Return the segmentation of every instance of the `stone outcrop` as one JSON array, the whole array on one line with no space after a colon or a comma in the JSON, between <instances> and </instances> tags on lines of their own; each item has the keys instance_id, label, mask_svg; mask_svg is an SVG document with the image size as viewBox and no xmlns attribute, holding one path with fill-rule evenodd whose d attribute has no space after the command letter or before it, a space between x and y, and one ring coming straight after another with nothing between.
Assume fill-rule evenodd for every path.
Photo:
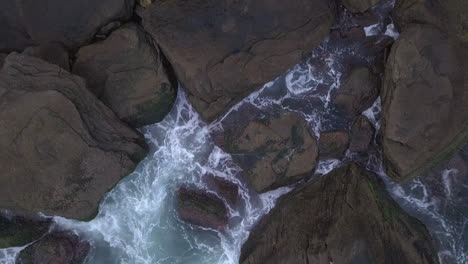
<instances>
[{"instance_id":1,"label":"stone outcrop","mask_svg":"<svg viewBox=\"0 0 468 264\"><path fill-rule=\"evenodd\" d=\"M368 150L374 138L375 129L369 120L363 115L361 115L355 119L352 125L350 139L349 151L353 152L364 152Z\"/></svg>"},{"instance_id":2,"label":"stone outcrop","mask_svg":"<svg viewBox=\"0 0 468 264\"><path fill-rule=\"evenodd\" d=\"M243 0L239 1L199 0L188 2L184 0L161 0L152 4L146 9L144 17L144 27L154 38L172 65L179 81L188 93L189 100L205 120L213 120L251 92L277 77L299 62L325 39L329 32L334 16L328 0L294 0L288 1L278 0L256 1Z\"/></svg>"},{"instance_id":3,"label":"stone outcrop","mask_svg":"<svg viewBox=\"0 0 468 264\"><path fill-rule=\"evenodd\" d=\"M6 58L0 73L0 165L2 172L0 179L0 208L34 213L39 212L50 215L56 215L78 219L89 219L95 215L102 196L114 186L121 179L132 171L136 165L147 154L147 147L142 135L125 125L103 104L89 92L83 79L67 72L61 68L36 58L12 53Z\"/></svg>"},{"instance_id":4,"label":"stone outcrop","mask_svg":"<svg viewBox=\"0 0 468 264\"><path fill-rule=\"evenodd\" d=\"M440 263L430 235L422 223L405 213L391 198L386 192L382 182L377 176L361 169L353 163L334 170L330 173L304 185L280 198L275 208L260 221L252 231L241 251L240 263L247 264L267 263L272 264L294 263L299 264L315 263L320 264L340 263L379 264L391 263L410 264L433 264Z\"/></svg>"},{"instance_id":5,"label":"stone outcrop","mask_svg":"<svg viewBox=\"0 0 468 264\"><path fill-rule=\"evenodd\" d=\"M157 47L153 46L151 40L137 24L127 24L112 32L108 39L81 48L76 55L77 59L73 67L73 73L86 79L90 90L104 102L120 119L133 126L138 127L155 123L161 121L171 109L176 97L177 81L169 75L163 63L163 59Z\"/></svg>"},{"instance_id":6,"label":"stone outcrop","mask_svg":"<svg viewBox=\"0 0 468 264\"><path fill-rule=\"evenodd\" d=\"M319 142L319 155L321 159L342 159L349 145L349 134L345 131L327 131L325 132L321 132Z\"/></svg>"}]
</instances>

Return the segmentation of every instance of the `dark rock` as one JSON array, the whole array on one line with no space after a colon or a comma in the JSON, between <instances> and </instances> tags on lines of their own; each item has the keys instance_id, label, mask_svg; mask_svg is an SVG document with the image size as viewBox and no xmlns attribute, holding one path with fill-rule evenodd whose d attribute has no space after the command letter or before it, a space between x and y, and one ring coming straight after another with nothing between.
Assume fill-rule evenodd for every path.
<instances>
[{"instance_id":1,"label":"dark rock","mask_svg":"<svg viewBox=\"0 0 468 264\"><path fill-rule=\"evenodd\" d=\"M204 119L209 121L214 119L251 92L277 77L296 64L325 39L335 18L327 0L296 0L286 1L280 0L250 1L246 0L236 1L198 0L188 2L184 0L162 0L151 4L146 10L144 21L145 28L154 38L172 65L181 84L188 92L189 100Z\"/></svg>"},{"instance_id":2,"label":"dark rock","mask_svg":"<svg viewBox=\"0 0 468 264\"><path fill-rule=\"evenodd\" d=\"M225 151L232 154L234 160L244 171L246 177L256 192L262 192L270 190L302 180L306 176L313 172L317 162L318 152L318 147L315 139L311 134L309 130L308 125L300 115L292 112L287 112L274 117L246 122L245 126L224 127L224 131L225 145L219 146Z\"/></svg>"},{"instance_id":3,"label":"dark rock","mask_svg":"<svg viewBox=\"0 0 468 264\"><path fill-rule=\"evenodd\" d=\"M258 223L243 246L241 252L240 263L245 264L267 263L272 264L293 263L297 264L315 263L320 264L341 263L378 264L382 263L417 264L440 263L430 235L422 223L405 213L392 199L385 190L383 182L375 175L362 170L353 163L337 169L315 181L310 182L279 199L275 208Z\"/></svg>"},{"instance_id":4,"label":"dark rock","mask_svg":"<svg viewBox=\"0 0 468 264\"><path fill-rule=\"evenodd\" d=\"M102 27L97 34L99 35L103 35L107 36L108 35L113 31L117 29L121 26L122 23L119 21L113 21Z\"/></svg>"},{"instance_id":5,"label":"dark rock","mask_svg":"<svg viewBox=\"0 0 468 264\"><path fill-rule=\"evenodd\" d=\"M349 142L349 137L347 132L343 131L328 131L320 133L319 146L319 154L321 159L342 159L345 153L348 148Z\"/></svg>"},{"instance_id":6,"label":"dark rock","mask_svg":"<svg viewBox=\"0 0 468 264\"><path fill-rule=\"evenodd\" d=\"M370 8L375 5L380 1L378 0L342 0L343 5L350 11L354 13L362 13L366 11Z\"/></svg>"},{"instance_id":7,"label":"dark rock","mask_svg":"<svg viewBox=\"0 0 468 264\"><path fill-rule=\"evenodd\" d=\"M3 65L3 63L5 59L8 55L9 54L6 54L0 53L0 69Z\"/></svg>"},{"instance_id":8,"label":"dark rock","mask_svg":"<svg viewBox=\"0 0 468 264\"><path fill-rule=\"evenodd\" d=\"M147 146L142 135L125 125L103 104L88 91L84 80L65 71L59 67L36 58L12 53L6 59L0 73L0 165L2 172L0 179L0 208L33 213L42 212L46 214L78 219L89 219L95 215L102 196L120 180L134 169L136 165L147 154Z\"/></svg>"},{"instance_id":9,"label":"dark rock","mask_svg":"<svg viewBox=\"0 0 468 264\"><path fill-rule=\"evenodd\" d=\"M382 126L384 159L388 175L396 181L400 181L415 176L445 159L449 153L468 138L468 46L462 45L451 36L432 26L415 24L407 27L393 46L387 62L382 99L383 121Z\"/></svg>"},{"instance_id":10,"label":"dark rock","mask_svg":"<svg viewBox=\"0 0 468 264\"><path fill-rule=\"evenodd\" d=\"M71 232L63 231L55 231L48 234L38 241L27 247L21 251L16 261L16 264L83 264L90 250L91 246L89 242L81 239L79 236Z\"/></svg>"},{"instance_id":11,"label":"dark rock","mask_svg":"<svg viewBox=\"0 0 468 264\"><path fill-rule=\"evenodd\" d=\"M171 109L176 97L176 81L171 79L163 65L161 56L158 49L154 47L143 31L135 24L126 24L111 34L106 40L81 48L77 54L77 59L73 67L73 73L84 77L87 81L90 89L95 94L108 106L113 110L120 119L135 127L147 125L161 121Z\"/></svg>"},{"instance_id":12,"label":"dark rock","mask_svg":"<svg viewBox=\"0 0 468 264\"><path fill-rule=\"evenodd\" d=\"M40 46L29 47L24 50L22 54L39 58L48 62L59 66L68 71L70 71L70 64L68 51L66 50L64 46L59 43L47 43Z\"/></svg>"},{"instance_id":13,"label":"dark rock","mask_svg":"<svg viewBox=\"0 0 468 264\"><path fill-rule=\"evenodd\" d=\"M239 200L239 187L234 183L220 177L216 176L212 174L205 175L209 187L213 189L221 196L226 199L226 200L231 206L235 206L238 204Z\"/></svg>"},{"instance_id":14,"label":"dark rock","mask_svg":"<svg viewBox=\"0 0 468 264\"><path fill-rule=\"evenodd\" d=\"M361 115L355 119L352 125L349 150L352 152L363 152L367 151L374 137L375 129L369 120L365 116Z\"/></svg>"},{"instance_id":15,"label":"dark rock","mask_svg":"<svg viewBox=\"0 0 468 264\"><path fill-rule=\"evenodd\" d=\"M228 211L223 201L215 195L202 190L181 186L177 192L177 203L176 207L177 213L180 219L191 224L207 228L213 228L211 229L221 230L227 227L228 223Z\"/></svg>"},{"instance_id":16,"label":"dark rock","mask_svg":"<svg viewBox=\"0 0 468 264\"><path fill-rule=\"evenodd\" d=\"M49 231L49 229L52 223L52 218L44 218L39 216L35 216L17 215L10 212L4 212L0 211L0 248L17 247L23 246L36 240L40 238Z\"/></svg>"},{"instance_id":17,"label":"dark rock","mask_svg":"<svg viewBox=\"0 0 468 264\"><path fill-rule=\"evenodd\" d=\"M340 108L346 111L349 116L355 116L360 114L372 105L378 96L378 88L380 85L380 80L379 76L372 73L367 67L354 68L333 97L332 102Z\"/></svg>"},{"instance_id":18,"label":"dark rock","mask_svg":"<svg viewBox=\"0 0 468 264\"><path fill-rule=\"evenodd\" d=\"M0 33L2 37L0 40L0 51L20 51L29 46L38 45L53 42L58 42L64 44L67 48L74 49L90 41L98 30L103 26L112 21L129 19L133 10L134 0L104 0L100 1L90 0L71 0L67 1L55 0L45 0L41 1L31 0L24 0L20 1L0 1Z\"/></svg>"}]
</instances>

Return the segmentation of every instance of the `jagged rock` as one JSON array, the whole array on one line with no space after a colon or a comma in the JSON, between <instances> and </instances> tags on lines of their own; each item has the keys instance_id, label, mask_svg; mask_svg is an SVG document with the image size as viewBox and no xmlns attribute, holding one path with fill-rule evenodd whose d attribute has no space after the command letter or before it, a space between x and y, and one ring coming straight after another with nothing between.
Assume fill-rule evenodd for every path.
<instances>
[{"instance_id":1,"label":"jagged rock","mask_svg":"<svg viewBox=\"0 0 468 264\"><path fill-rule=\"evenodd\" d=\"M228 211L223 201L215 195L202 190L183 186L177 190L177 203L176 207L177 213L180 219L191 224L207 228L213 228L211 229L221 230L227 227L229 218Z\"/></svg>"},{"instance_id":2,"label":"jagged rock","mask_svg":"<svg viewBox=\"0 0 468 264\"><path fill-rule=\"evenodd\" d=\"M95 215L102 196L114 186L121 179L132 171L136 165L147 154L147 146L142 135L125 125L103 104L89 92L83 79L67 72L57 66L36 58L12 53L6 58L0 73L0 165L2 172L0 179L0 208L32 213L41 212L46 214L78 219L89 219Z\"/></svg>"},{"instance_id":3,"label":"jagged rock","mask_svg":"<svg viewBox=\"0 0 468 264\"><path fill-rule=\"evenodd\" d=\"M309 263L325 264L336 263L377 264L383 263L418 264L431 264L440 263L430 235L422 223L407 214L396 204L385 190L383 182L375 175L362 170L353 163L337 169L315 181L309 182L279 199L276 206L254 228L241 251L240 263L245 264L267 263L271 264L296 263L294 264Z\"/></svg>"},{"instance_id":4,"label":"jagged rock","mask_svg":"<svg viewBox=\"0 0 468 264\"><path fill-rule=\"evenodd\" d=\"M354 13L362 13L366 11L370 8L375 5L380 1L378 0L342 0L343 5L350 11Z\"/></svg>"},{"instance_id":5,"label":"jagged rock","mask_svg":"<svg viewBox=\"0 0 468 264\"><path fill-rule=\"evenodd\" d=\"M207 182L208 186L213 189L221 196L226 199L226 200L231 206L235 206L238 204L239 200L239 187L234 183L220 177L216 176L212 174L208 174L206 175L205 175Z\"/></svg>"},{"instance_id":6,"label":"jagged rock","mask_svg":"<svg viewBox=\"0 0 468 264\"><path fill-rule=\"evenodd\" d=\"M468 63L468 49L457 41L451 36L430 25L415 24L407 27L393 46L387 62L382 99L383 122L382 126L384 159L388 175L395 180L400 181L414 176L435 165L446 157L448 153L468 138Z\"/></svg>"},{"instance_id":7,"label":"jagged rock","mask_svg":"<svg viewBox=\"0 0 468 264\"><path fill-rule=\"evenodd\" d=\"M340 108L341 108L350 116L357 116L372 105L378 96L378 88L380 85L380 81L379 76L374 74L368 68L362 67L354 68L333 97L332 102Z\"/></svg>"},{"instance_id":8,"label":"jagged rock","mask_svg":"<svg viewBox=\"0 0 468 264\"><path fill-rule=\"evenodd\" d=\"M352 152L364 152L368 150L371 143L374 137L375 129L369 120L363 115L361 115L355 119L352 125L349 149Z\"/></svg>"},{"instance_id":9,"label":"jagged rock","mask_svg":"<svg viewBox=\"0 0 468 264\"><path fill-rule=\"evenodd\" d=\"M252 120L243 125L238 125L224 128L223 140L219 140L225 144L219 146L225 151L232 154L234 160L244 171L246 177L255 191L262 192L297 182L313 172L317 161L318 153L318 148L316 140L311 134L309 130L308 125L300 115L292 112L286 112L279 115L263 119Z\"/></svg>"},{"instance_id":10,"label":"jagged rock","mask_svg":"<svg viewBox=\"0 0 468 264\"><path fill-rule=\"evenodd\" d=\"M345 153L348 148L349 142L349 137L347 132L343 131L329 131L320 133L319 146L319 154L321 159L342 159Z\"/></svg>"},{"instance_id":11,"label":"jagged rock","mask_svg":"<svg viewBox=\"0 0 468 264\"><path fill-rule=\"evenodd\" d=\"M90 250L91 246L89 242L81 239L79 236L71 232L63 231L54 231L43 237L43 238L27 247L21 251L16 261L16 264L82 264L84 261Z\"/></svg>"},{"instance_id":12,"label":"jagged rock","mask_svg":"<svg viewBox=\"0 0 468 264\"><path fill-rule=\"evenodd\" d=\"M45 0L41 1L31 0L24 0L20 1L0 1L0 34L2 37L0 40L0 51L20 51L29 46L38 45L53 42L58 42L64 44L67 48L74 49L90 41L98 30L103 26L112 21L119 20L125 20L130 18L133 10L134 0L103 0L99 1L91 0L70 0L66 1L56 0Z\"/></svg>"},{"instance_id":13,"label":"jagged rock","mask_svg":"<svg viewBox=\"0 0 468 264\"><path fill-rule=\"evenodd\" d=\"M19 247L23 246L36 240L40 238L49 231L49 229L52 223L52 218L44 218L39 216L35 216L17 215L10 212L4 212L0 211L0 248Z\"/></svg>"},{"instance_id":14,"label":"jagged rock","mask_svg":"<svg viewBox=\"0 0 468 264\"><path fill-rule=\"evenodd\" d=\"M77 54L77 59L73 67L73 73L83 77L87 80L90 90L95 94L108 106L113 110L120 119L133 126L138 127L155 123L161 121L171 109L176 97L176 91L177 83L169 75L163 64L161 55L158 49L154 47L143 31L135 24L126 24L111 34L106 40L81 48Z\"/></svg>"},{"instance_id":15,"label":"jagged rock","mask_svg":"<svg viewBox=\"0 0 468 264\"><path fill-rule=\"evenodd\" d=\"M145 28L154 38L173 67L180 82L187 91L189 100L205 120L213 120L251 92L277 77L296 64L322 42L329 33L334 17L328 0L298 0L286 1L282 0L250 1L246 0L236 1L198 0L188 2L184 0L160 0L150 5L147 9L143 20Z\"/></svg>"},{"instance_id":16,"label":"jagged rock","mask_svg":"<svg viewBox=\"0 0 468 264\"><path fill-rule=\"evenodd\" d=\"M64 46L59 43L47 43L40 46L29 47L24 50L22 54L39 58L48 62L59 66L68 71L70 71L70 67L69 56L68 51L64 47Z\"/></svg>"}]
</instances>

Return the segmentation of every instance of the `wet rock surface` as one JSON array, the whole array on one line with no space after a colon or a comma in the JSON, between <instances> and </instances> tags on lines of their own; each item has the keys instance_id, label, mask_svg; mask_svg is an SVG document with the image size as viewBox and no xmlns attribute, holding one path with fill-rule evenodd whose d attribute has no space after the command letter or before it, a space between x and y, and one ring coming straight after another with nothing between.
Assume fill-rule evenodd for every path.
<instances>
[{"instance_id":1,"label":"wet rock surface","mask_svg":"<svg viewBox=\"0 0 468 264\"><path fill-rule=\"evenodd\" d=\"M369 120L363 115L361 115L355 119L352 125L351 130L349 150L352 152L364 152L368 150L374 138L375 129Z\"/></svg>"},{"instance_id":2,"label":"wet rock surface","mask_svg":"<svg viewBox=\"0 0 468 264\"><path fill-rule=\"evenodd\" d=\"M17 259L15 264L82 264L84 261L91 248L91 244L87 241L82 239L77 235L68 231L53 231L46 235L41 239L22 250Z\"/></svg>"},{"instance_id":3,"label":"wet rock surface","mask_svg":"<svg viewBox=\"0 0 468 264\"><path fill-rule=\"evenodd\" d=\"M213 120L255 89L272 80L297 63L323 41L328 34L333 20L333 13L328 0L295 0L286 2L281 0L255 1L242 0L238 1L196 0L189 3L183 0L157 1L148 7L143 20L145 29L152 35L172 65L181 84L188 92L190 101L205 120Z\"/></svg>"},{"instance_id":4,"label":"wet rock surface","mask_svg":"<svg viewBox=\"0 0 468 264\"><path fill-rule=\"evenodd\" d=\"M220 177L216 176L212 174L209 174L204 176L207 182L208 186L218 193L221 197L225 198L230 205L232 206L236 206L240 200L239 195L239 187L234 183Z\"/></svg>"},{"instance_id":5,"label":"wet rock surface","mask_svg":"<svg viewBox=\"0 0 468 264\"><path fill-rule=\"evenodd\" d=\"M217 230L222 230L227 227L229 218L228 211L223 201L213 193L209 193L204 190L202 190L186 186L182 186L177 191L177 203L176 207L177 213L180 219L191 224L207 228L211 228Z\"/></svg>"},{"instance_id":6,"label":"wet rock surface","mask_svg":"<svg viewBox=\"0 0 468 264\"><path fill-rule=\"evenodd\" d=\"M95 215L100 201L104 193L111 189L123 177L130 173L141 159L146 155L147 147L142 135L123 124L106 106L100 102L87 90L84 80L65 71L59 67L35 58L12 53L6 59L0 73L0 166L3 171L0 181L0 208L34 213L38 212L78 219L89 219Z\"/></svg>"},{"instance_id":7,"label":"wet rock surface","mask_svg":"<svg viewBox=\"0 0 468 264\"><path fill-rule=\"evenodd\" d=\"M223 139L218 141L225 143L219 146L225 151L231 154L236 163L243 169L246 178L252 186L255 191L262 192L300 181L313 172L317 161L318 153L318 148L316 140L310 132L308 125L300 115L292 112L284 112L264 119L256 119L234 126L225 127L223 133Z\"/></svg>"},{"instance_id":8,"label":"wet rock surface","mask_svg":"<svg viewBox=\"0 0 468 264\"><path fill-rule=\"evenodd\" d=\"M138 127L155 123L161 121L171 109L176 97L177 81L170 75L165 67L161 53L153 44L150 37L136 24L126 24L112 33L108 38L103 41L81 48L76 55L77 59L73 67L73 73L86 79L90 90L112 109L120 119L133 126Z\"/></svg>"},{"instance_id":9,"label":"wet rock surface","mask_svg":"<svg viewBox=\"0 0 468 264\"><path fill-rule=\"evenodd\" d=\"M349 145L349 134L345 131L328 131L320 133L319 146L319 155L321 159L342 159Z\"/></svg>"},{"instance_id":10,"label":"wet rock surface","mask_svg":"<svg viewBox=\"0 0 468 264\"><path fill-rule=\"evenodd\" d=\"M315 181L306 184L281 198L274 209L260 221L251 233L247 242L243 245L240 260L241 264L268 263L379 263L439 263L438 259L431 237L426 229L419 221L405 213L390 197L386 192L381 181L377 176L361 169L354 164L350 164L337 169Z\"/></svg>"},{"instance_id":11,"label":"wet rock surface","mask_svg":"<svg viewBox=\"0 0 468 264\"><path fill-rule=\"evenodd\" d=\"M48 218L44 218L39 216L35 216L17 215L11 212L4 211L0 211L0 248L19 247L23 246L36 240L40 238L48 232L50 227L52 223L52 219Z\"/></svg>"}]
</instances>

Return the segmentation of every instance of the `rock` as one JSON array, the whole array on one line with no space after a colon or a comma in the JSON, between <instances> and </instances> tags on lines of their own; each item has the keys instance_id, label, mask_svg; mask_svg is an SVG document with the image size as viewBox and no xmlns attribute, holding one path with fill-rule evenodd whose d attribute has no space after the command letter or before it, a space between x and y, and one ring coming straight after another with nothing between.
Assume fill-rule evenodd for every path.
<instances>
[{"instance_id":1,"label":"rock","mask_svg":"<svg viewBox=\"0 0 468 264\"><path fill-rule=\"evenodd\" d=\"M303 264L310 263L324 264L337 263L382 264L386 263L419 264L440 263L430 235L424 225L416 219L406 214L391 198L386 192L382 181L375 175L362 170L353 163L337 169L315 181L309 182L279 199L276 206L254 228L241 251L240 263L245 264L267 263L271 264L288 263Z\"/></svg>"},{"instance_id":2,"label":"rock","mask_svg":"<svg viewBox=\"0 0 468 264\"><path fill-rule=\"evenodd\" d=\"M320 133L319 146L319 154L321 159L342 159L345 153L348 148L349 142L349 137L347 132L343 131L328 131Z\"/></svg>"},{"instance_id":3,"label":"rock","mask_svg":"<svg viewBox=\"0 0 468 264\"><path fill-rule=\"evenodd\" d=\"M188 2L184 0L160 0L150 5L146 10L144 18L144 27L154 38L173 67L180 83L188 91L188 97L192 104L205 120L211 121L253 91L274 79L299 62L325 39L335 18L327 0L293 0L289 1L277 0L255 1L242 0L237 1L198 0Z\"/></svg>"},{"instance_id":4,"label":"rock","mask_svg":"<svg viewBox=\"0 0 468 264\"><path fill-rule=\"evenodd\" d=\"M343 5L350 11L354 13L362 13L366 11L370 8L380 2L378 1L380 0L342 0Z\"/></svg>"},{"instance_id":5,"label":"rock","mask_svg":"<svg viewBox=\"0 0 468 264\"><path fill-rule=\"evenodd\" d=\"M145 8L149 6L151 3L152 5L153 0L139 0L138 2L140 6L144 7Z\"/></svg>"},{"instance_id":6,"label":"rock","mask_svg":"<svg viewBox=\"0 0 468 264\"><path fill-rule=\"evenodd\" d=\"M228 226L228 211L223 201L215 195L199 189L190 188L182 186L177 190L177 203L176 207L177 213L180 219L191 224L207 228L210 228L218 230L222 230Z\"/></svg>"},{"instance_id":7,"label":"rock","mask_svg":"<svg viewBox=\"0 0 468 264\"><path fill-rule=\"evenodd\" d=\"M113 31L117 29L121 26L122 23L119 21L113 21L102 27L97 34L106 36L110 34Z\"/></svg>"},{"instance_id":8,"label":"rock","mask_svg":"<svg viewBox=\"0 0 468 264\"><path fill-rule=\"evenodd\" d=\"M368 68L362 67L354 68L333 97L332 102L340 108L344 110L350 116L356 116L360 114L365 110L372 106L372 105L377 98L379 93L378 88L380 84L379 76L375 75Z\"/></svg>"},{"instance_id":9,"label":"rock","mask_svg":"<svg viewBox=\"0 0 468 264\"><path fill-rule=\"evenodd\" d=\"M407 27L393 46L387 62L384 85L382 93L382 106L383 118L382 127L384 160L388 175L398 182L417 175L440 162L457 146L468 139L468 63L468 49L453 38L433 26L416 24Z\"/></svg>"},{"instance_id":10,"label":"rock","mask_svg":"<svg viewBox=\"0 0 468 264\"><path fill-rule=\"evenodd\" d=\"M5 59L8 55L9 54L6 54L0 53L0 69L3 65L3 63Z\"/></svg>"},{"instance_id":11,"label":"rock","mask_svg":"<svg viewBox=\"0 0 468 264\"><path fill-rule=\"evenodd\" d=\"M207 179L208 186L218 193L221 197L225 198L228 203L232 206L236 206L238 204L239 200L239 187L234 183L220 177L216 176L215 177L213 174L209 174L205 175L206 181Z\"/></svg>"},{"instance_id":12,"label":"rock","mask_svg":"<svg viewBox=\"0 0 468 264\"><path fill-rule=\"evenodd\" d=\"M21 251L16 261L17 264L47 264L51 263L58 264L79 264L83 263L90 250L91 246L89 242L81 239L79 236L71 232L63 231L55 231L48 234L38 241L27 247Z\"/></svg>"},{"instance_id":13,"label":"rock","mask_svg":"<svg viewBox=\"0 0 468 264\"><path fill-rule=\"evenodd\" d=\"M64 46L58 43L47 43L40 46L29 47L24 50L22 54L39 58L48 62L59 66L68 71L70 71L70 64L68 51L64 47Z\"/></svg>"},{"instance_id":14,"label":"rock","mask_svg":"<svg viewBox=\"0 0 468 264\"><path fill-rule=\"evenodd\" d=\"M137 164L147 154L147 146L142 135L128 127L88 91L82 78L73 75L56 66L36 58L12 53L6 59L0 73L0 165L2 172L0 179L0 208L30 213L41 212L45 214L77 219L91 219L97 212L99 203L103 195L134 169Z\"/></svg>"},{"instance_id":15,"label":"rock","mask_svg":"<svg viewBox=\"0 0 468 264\"><path fill-rule=\"evenodd\" d=\"M112 21L119 20L125 20L130 18L133 10L134 0L104 0L100 1L90 0L71 0L67 1L55 0L46 0L42 1L30 0L25 0L21 1L1 1L0 6L0 33L2 37L0 40L0 51L20 51L29 46L44 44L52 42L57 42L61 43L71 50L89 42L101 27Z\"/></svg>"},{"instance_id":16,"label":"rock","mask_svg":"<svg viewBox=\"0 0 468 264\"><path fill-rule=\"evenodd\" d=\"M372 142L375 133L375 129L369 120L363 115L361 115L355 119L352 125L349 149L352 152L366 152L369 148L369 147Z\"/></svg>"},{"instance_id":17,"label":"rock","mask_svg":"<svg viewBox=\"0 0 468 264\"><path fill-rule=\"evenodd\" d=\"M49 229L52 223L52 219L36 216L16 215L10 212L0 212L0 248L19 247L23 246L36 240L40 238L49 231Z\"/></svg>"},{"instance_id":18,"label":"rock","mask_svg":"<svg viewBox=\"0 0 468 264\"><path fill-rule=\"evenodd\" d=\"M76 55L77 59L73 67L73 73L83 77L87 80L90 89L95 94L108 106L113 110L120 119L135 127L140 127L161 121L171 109L176 97L176 91L177 83L169 75L163 64L161 55L158 49L154 47L143 31L135 24L126 24L111 34L106 40L81 48Z\"/></svg>"},{"instance_id":19,"label":"rock","mask_svg":"<svg viewBox=\"0 0 468 264\"><path fill-rule=\"evenodd\" d=\"M300 115L292 112L286 112L270 118L253 120L248 122L243 126L224 127L224 139L225 145L219 146L226 152L231 153L234 160L243 170L247 179L250 183L255 191L259 192L263 192L294 183L303 179L314 171L318 155L318 147L315 139L311 134L309 130L308 125Z\"/></svg>"}]
</instances>

